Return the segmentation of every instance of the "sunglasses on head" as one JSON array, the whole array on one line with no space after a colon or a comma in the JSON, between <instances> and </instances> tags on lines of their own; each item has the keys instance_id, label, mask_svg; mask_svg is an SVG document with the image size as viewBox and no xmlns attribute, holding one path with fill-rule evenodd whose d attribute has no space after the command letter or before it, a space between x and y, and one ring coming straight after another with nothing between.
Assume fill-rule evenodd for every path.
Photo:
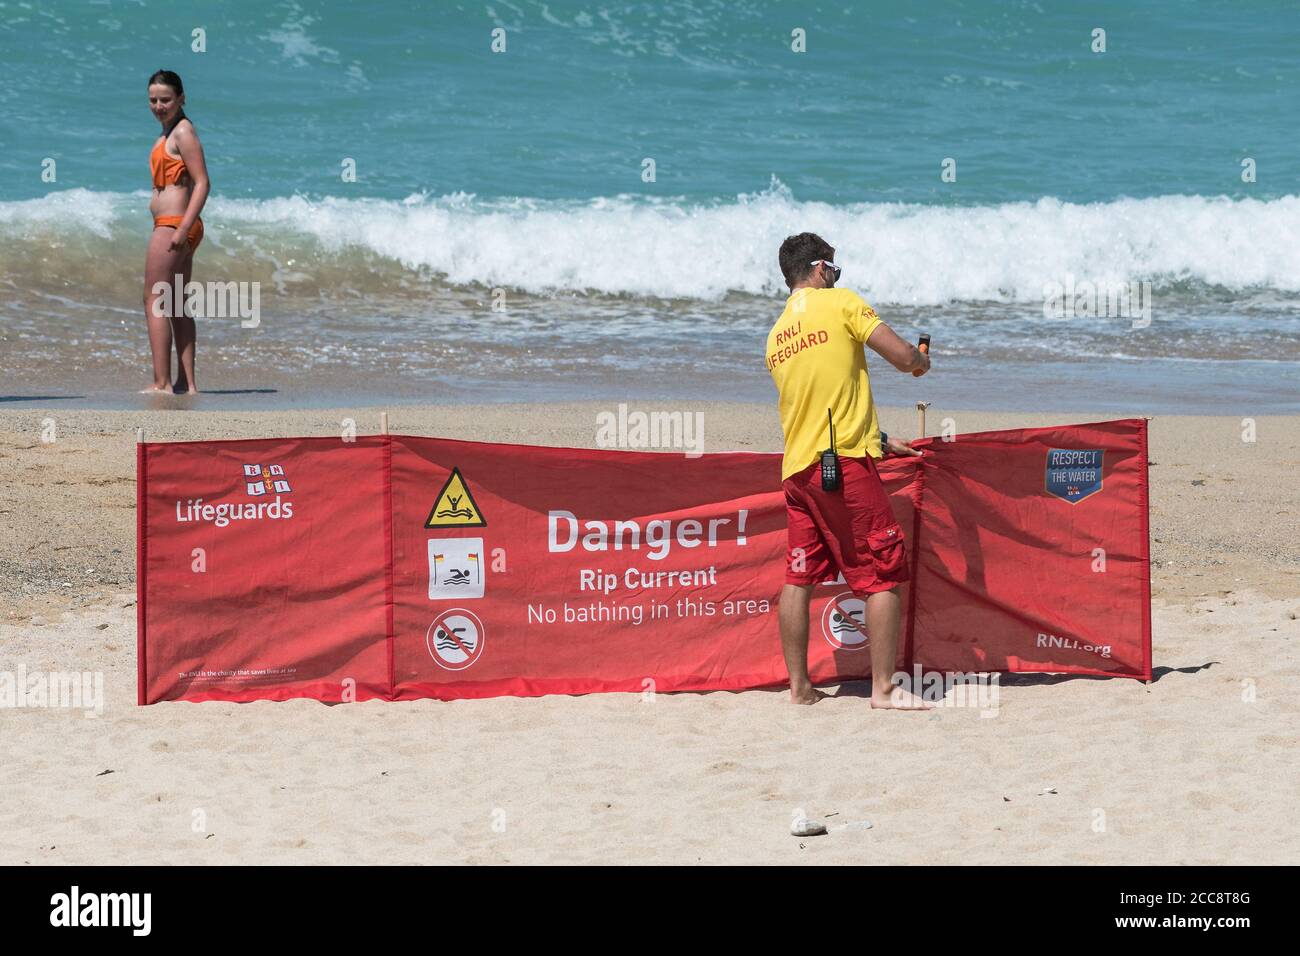
<instances>
[{"instance_id":1,"label":"sunglasses on head","mask_svg":"<svg viewBox=\"0 0 1300 956\"><path fill-rule=\"evenodd\" d=\"M828 268L832 271L832 277L833 281L838 281L842 271L841 267L828 260L819 259L811 262L812 266L822 265Z\"/></svg>"}]
</instances>

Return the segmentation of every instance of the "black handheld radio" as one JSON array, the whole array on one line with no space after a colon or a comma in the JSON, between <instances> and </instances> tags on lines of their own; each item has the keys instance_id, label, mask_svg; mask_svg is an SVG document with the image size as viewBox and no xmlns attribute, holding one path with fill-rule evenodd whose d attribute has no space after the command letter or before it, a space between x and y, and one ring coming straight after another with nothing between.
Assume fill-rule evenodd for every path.
<instances>
[{"instance_id":1,"label":"black handheld radio","mask_svg":"<svg viewBox=\"0 0 1300 956\"><path fill-rule=\"evenodd\" d=\"M821 482L823 491L834 491L839 490L841 483L840 465L835 447L833 416L831 411L828 407L828 417L830 429L830 448L821 453Z\"/></svg>"}]
</instances>

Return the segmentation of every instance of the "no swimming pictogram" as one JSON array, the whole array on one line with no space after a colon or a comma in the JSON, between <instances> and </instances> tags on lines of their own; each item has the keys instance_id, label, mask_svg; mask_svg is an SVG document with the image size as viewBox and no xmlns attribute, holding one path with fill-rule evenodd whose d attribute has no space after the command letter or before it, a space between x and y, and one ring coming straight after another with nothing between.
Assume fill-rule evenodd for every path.
<instances>
[{"instance_id":1,"label":"no swimming pictogram","mask_svg":"<svg viewBox=\"0 0 1300 956\"><path fill-rule=\"evenodd\" d=\"M476 662L482 655L484 643L484 628L478 617L466 609L456 608L445 611L437 616L426 633L426 645L435 662L446 670L457 671L466 669Z\"/></svg>"},{"instance_id":2,"label":"no swimming pictogram","mask_svg":"<svg viewBox=\"0 0 1300 956\"><path fill-rule=\"evenodd\" d=\"M851 591L845 591L830 599L823 612L822 619L823 633L827 641L837 650L857 650L868 646L869 642L865 619L865 602Z\"/></svg>"}]
</instances>

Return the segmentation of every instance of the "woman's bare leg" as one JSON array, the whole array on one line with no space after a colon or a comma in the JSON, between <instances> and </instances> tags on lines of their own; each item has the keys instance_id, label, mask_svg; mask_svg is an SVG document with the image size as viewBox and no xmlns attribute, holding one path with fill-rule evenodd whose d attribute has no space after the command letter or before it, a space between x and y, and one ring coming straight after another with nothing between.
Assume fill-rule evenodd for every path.
<instances>
[{"instance_id":1,"label":"woman's bare leg","mask_svg":"<svg viewBox=\"0 0 1300 956\"><path fill-rule=\"evenodd\" d=\"M183 253L169 249L175 230L169 227L159 227L154 229L148 245L145 270L144 295L144 307L152 356L152 384L142 391L171 391L172 319L158 301L160 295L154 291L159 282L172 286Z\"/></svg>"},{"instance_id":2,"label":"woman's bare leg","mask_svg":"<svg viewBox=\"0 0 1300 956\"><path fill-rule=\"evenodd\" d=\"M173 390L177 393L198 394L194 366L196 339L196 326L194 318L186 314L182 301L172 321L178 364L178 374ZM182 269L184 287L188 287L192 276L193 264L193 251L187 244Z\"/></svg>"}]
</instances>

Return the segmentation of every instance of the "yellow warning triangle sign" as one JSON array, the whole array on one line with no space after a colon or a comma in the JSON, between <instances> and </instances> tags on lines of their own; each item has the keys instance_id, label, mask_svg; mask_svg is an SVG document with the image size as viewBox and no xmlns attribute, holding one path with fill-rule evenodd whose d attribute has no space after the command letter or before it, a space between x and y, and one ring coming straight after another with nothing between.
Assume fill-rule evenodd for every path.
<instances>
[{"instance_id":1,"label":"yellow warning triangle sign","mask_svg":"<svg viewBox=\"0 0 1300 956\"><path fill-rule=\"evenodd\" d=\"M425 528L460 527L486 527L486 522L457 467L453 467L451 474L439 493L431 509L425 524Z\"/></svg>"}]
</instances>

